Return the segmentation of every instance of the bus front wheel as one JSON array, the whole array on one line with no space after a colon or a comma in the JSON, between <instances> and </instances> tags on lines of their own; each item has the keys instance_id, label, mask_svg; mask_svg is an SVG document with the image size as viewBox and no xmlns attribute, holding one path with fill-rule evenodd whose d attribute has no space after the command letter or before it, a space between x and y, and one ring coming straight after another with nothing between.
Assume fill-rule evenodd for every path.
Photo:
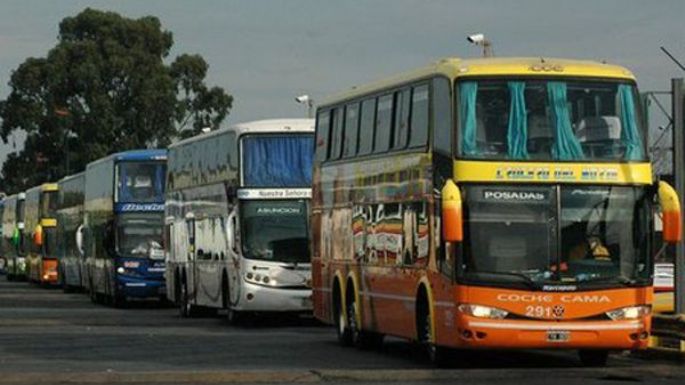
<instances>
[{"instance_id":1,"label":"bus front wheel","mask_svg":"<svg viewBox=\"0 0 685 385\"><path fill-rule=\"evenodd\" d=\"M194 317L197 312L196 306L190 303L189 293L185 279L180 286L179 313L181 317L186 318Z\"/></svg>"},{"instance_id":2,"label":"bus front wheel","mask_svg":"<svg viewBox=\"0 0 685 385\"><path fill-rule=\"evenodd\" d=\"M426 299L422 297L417 303L417 314L416 318L417 324L417 336L418 341L424 348L431 363L439 368L448 367L450 363L450 349L437 345L435 341L435 336L433 332L433 322L428 307L428 303Z\"/></svg>"}]
</instances>

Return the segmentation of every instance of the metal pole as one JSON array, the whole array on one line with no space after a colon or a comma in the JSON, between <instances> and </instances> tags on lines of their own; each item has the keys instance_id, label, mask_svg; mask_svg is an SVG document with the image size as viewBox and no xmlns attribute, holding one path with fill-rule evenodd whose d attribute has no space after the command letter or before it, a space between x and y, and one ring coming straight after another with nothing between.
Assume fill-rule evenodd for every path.
<instances>
[{"instance_id":1,"label":"metal pole","mask_svg":"<svg viewBox=\"0 0 685 385\"><path fill-rule=\"evenodd\" d=\"M672 81L672 107L673 129L673 170L675 181L675 187L680 199L681 208L685 208L685 134L684 97L684 88L685 84L682 78L674 78ZM674 276L675 313L680 314L685 313L685 245L681 242L676 245L676 255Z\"/></svg>"}]
</instances>

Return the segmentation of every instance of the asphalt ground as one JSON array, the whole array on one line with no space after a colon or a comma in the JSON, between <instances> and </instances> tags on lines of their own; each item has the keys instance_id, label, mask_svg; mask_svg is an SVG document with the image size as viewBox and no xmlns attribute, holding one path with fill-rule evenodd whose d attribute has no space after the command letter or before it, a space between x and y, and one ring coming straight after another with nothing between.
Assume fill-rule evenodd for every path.
<instances>
[{"instance_id":1,"label":"asphalt ground","mask_svg":"<svg viewBox=\"0 0 685 385\"><path fill-rule=\"evenodd\" d=\"M365 351L337 346L334 330L307 317L259 317L242 326L231 326L221 315L187 319L180 318L175 308L141 301L121 310L91 303L86 295L77 293L65 294L61 290L41 288L21 282L7 282L0 276L0 384L141 384L314 383L346 384L350 383L453 384L599 384L632 383L685 384L685 361L655 355L639 356L624 353L612 355L606 368L585 368L580 365L576 353L571 351L487 351L463 352L455 355L455 365L449 369L434 369L418 346L400 339L388 339L379 350Z\"/></svg>"}]
</instances>

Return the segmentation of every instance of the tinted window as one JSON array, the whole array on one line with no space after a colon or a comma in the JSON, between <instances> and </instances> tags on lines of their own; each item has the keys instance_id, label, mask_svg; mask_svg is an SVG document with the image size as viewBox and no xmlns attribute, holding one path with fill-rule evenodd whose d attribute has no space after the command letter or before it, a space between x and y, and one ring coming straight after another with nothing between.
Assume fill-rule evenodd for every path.
<instances>
[{"instance_id":1,"label":"tinted window","mask_svg":"<svg viewBox=\"0 0 685 385\"><path fill-rule=\"evenodd\" d=\"M117 168L118 176L117 180L118 202L164 202L164 180L166 172L166 162L150 161L129 161L119 163Z\"/></svg>"},{"instance_id":2,"label":"tinted window","mask_svg":"<svg viewBox=\"0 0 685 385\"><path fill-rule=\"evenodd\" d=\"M358 141L359 119L359 103L346 105L346 112L344 124L343 151L343 157L350 157L356 155Z\"/></svg>"},{"instance_id":3,"label":"tinted window","mask_svg":"<svg viewBox=\"0 0 685 385\"><path fill-rule=\"evenodd\" d=\"M451 130L450 91L449 81L444 78L436 78L433 82L433 94L434 138L433 142L435 151L448 155L451 154Z\"/></svg>"},{"instance_id":4,"label":"tinted window","mask_svg":"<svg viewBox=\"0 0 685 385\"><path fill-rule=\"evenodd\" d=\"M390 94L380 97L377 105L376 126L374 152L379 153L388 151L392 137L391 127L392 129L393 105L393 95Z\"/></svg>"},{"instance_id":5,"label":"tinted window","mask_svg":"<svg viewBox=\"0 0 685 385\"><path fill-rule=\"evenodd\" d=\"M423 85L413 88L412 98L411 121L409 140L410 147L417 147L426 145L428 134L428 116L429 108L428 85Z\"/></svg>"},{"instance_id":6,"label":"tinted window","mask_svg":"<svg viewBox=\"0 0 685 385\"><path fill-rule=\"evenodd\" d=\"M369 154L373 150L374 128L375 114L376 98L372 99L369 99L362 102L362 109L359 138L359 149L358 154L361 155Z\"/></svg>"},{"instance_id":7,"label":"tinted window","mask_svg":"<svg viewBox=\"0 0 685 385\"><path fill-rule=\"evenodd\" d=\"M392 148L395 149L401 149L406 147L409 133L409 121L411 97L411 89L395 92L395 106L394 133Z\"/></svg>"},{"instance_id":8,"label":"tinted window","mask_svg":"<svg viewBox=\"0 0 685 385\"><path fill-rule=\"evenodd\" d=\"M317 135L316 144L316 160L320 162L328 158L328 141L330 126L330 111L323 111L318 114L317 120L316 137Z\"/></svg>"},{"instance_id":9,"label":"tinted window","mask_svg":"<svg viewBox=\"0 0 685 385\"><path fill-rule=\"evenodd\" d=\"M330 140L331 144L329 145L330 153L327 159L337 159L340 157L342 146L342 132L343 112L343 108L336 108L333 112L333 117L332 122L333 126L331 131Z\"/></svg>"}]
</instances>

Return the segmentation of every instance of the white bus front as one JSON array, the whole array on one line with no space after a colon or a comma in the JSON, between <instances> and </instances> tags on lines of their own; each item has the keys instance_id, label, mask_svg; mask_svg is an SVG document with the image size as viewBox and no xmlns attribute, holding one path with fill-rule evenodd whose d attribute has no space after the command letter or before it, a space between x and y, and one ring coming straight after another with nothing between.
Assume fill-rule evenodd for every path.
<instances>
[{"instance_id":1,"label":"white bus front","mask_svg":"<svg viewBox=\"0 0 685 385\"><path fill-rule=\"evenodd\" d=\"M312 310L311 289L311 270L308 239L308 212L309 198L305 199L285 199L277 200L255 199L241 199L238 210L240 237L236 242L240 255L239 284L231 292L233 303L230 309L235 312L308 312Z\"/></svg>"}]
</instances>

